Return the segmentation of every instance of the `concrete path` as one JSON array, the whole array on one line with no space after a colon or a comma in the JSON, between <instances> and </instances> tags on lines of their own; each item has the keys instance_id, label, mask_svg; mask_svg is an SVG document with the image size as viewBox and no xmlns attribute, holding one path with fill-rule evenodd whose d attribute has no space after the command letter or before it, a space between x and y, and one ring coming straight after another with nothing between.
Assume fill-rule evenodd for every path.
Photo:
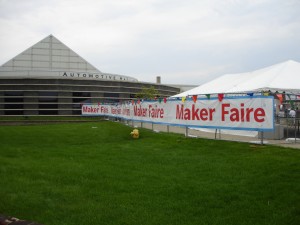
<instances>
[{"instance_id":1,"label":"concrete path","mask_svg":"<svg viewBox=\"0 0 300 225\"><path fill-rule=\"evenodd\" d=\"M195 138L202 138L218 140L223 140L240 142L244 142L256 144L262 144L261 139L254 137L244 136L225 134L221 132L221 133L208 132L198 131L200 130L190 129L186 130L186 128L184 127L169 126L156 124L146 123L141 124L140 122L135 122L133 123L131 122L127 125L134 127L140 127L152 130L155 132L162 132L179 133L184 135L188 134L188 137ZM300 139L299 139L289 138L290 139L283 138L285 139L277 140L271 140L265 139L263 140L263 144L269 145L275 145L283 147L287 147L300 149Z\"/></svg>"}]
</instances>

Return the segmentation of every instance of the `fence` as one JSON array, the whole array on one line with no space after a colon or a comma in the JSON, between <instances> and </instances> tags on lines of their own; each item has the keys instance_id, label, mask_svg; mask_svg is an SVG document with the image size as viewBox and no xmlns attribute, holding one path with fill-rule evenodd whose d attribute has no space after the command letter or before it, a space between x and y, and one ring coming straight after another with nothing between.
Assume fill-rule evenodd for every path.
<instances>
[{"instance_id":1,"label":"fence","mask_svg":"<svg viewBox=\"0 0 300 225\"><path fill-rule=\"evenodd\" d=\"M234 130L228 131L229 130L211 129L197 129L191 128L187 126L174 126L158 124L154 123L120 119L116 118L108 117L106 118L112 120L117 120L129 126L139 128L143 128L151 130L154 132L158 132L177 133L185 135L187 137L194 138L198 137L219 140L226 140L243 142L247 142L259 144L272 143L270 144L291 143L300 143L300 118L283 118L277 117L275 123L275 130L271 132L256 132L252 132L251 135L245 135L246 132Z\"/></svg>"}]
</instances>

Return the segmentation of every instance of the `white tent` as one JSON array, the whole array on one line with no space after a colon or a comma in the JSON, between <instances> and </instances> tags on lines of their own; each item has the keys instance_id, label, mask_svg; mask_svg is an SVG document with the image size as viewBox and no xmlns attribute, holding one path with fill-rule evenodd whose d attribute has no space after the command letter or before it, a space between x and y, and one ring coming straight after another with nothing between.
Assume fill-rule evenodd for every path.
<instances>
[{"instance_id":1,"label":"white tent","mask_svg":"<svg viewBox=\"0 0 300 225\"><path fill-rule=\"evenodd\" d=\"M209 82L187 91L176 95L171 97L182 97L196 95L206 94L229 93L240 93L255 92L266 91L271 90L272 92L279 91L284 91L289 93L300 94L300 63L290 60L285 62L277 64L261 69L250 72L235 74L226 74Z\"/></svg>"},{"instance_id":2,"label":"white tent","mask_svg":"<svg viewBox=\"0 0 300 225\"><path fill-rule=\"evenodd\" d=\"M264 91L270 91L274 92L276 91L296 94L300 94L300 63L291 60L261 69L250 72L243 73L237 74L226 74L209 82L199 86L195 88L171 97L175 98L178 97L183 97L195 95L212 94L225 93L229 94L242 93L250 93ZM234 135L245 136L249 136L256 137L259 133L255 131L225 130L222 130L222 133ZM196 130L200 130L206 132L215 132L215 129L206 129L200 128Z\"/></svg>"}]
</instances>

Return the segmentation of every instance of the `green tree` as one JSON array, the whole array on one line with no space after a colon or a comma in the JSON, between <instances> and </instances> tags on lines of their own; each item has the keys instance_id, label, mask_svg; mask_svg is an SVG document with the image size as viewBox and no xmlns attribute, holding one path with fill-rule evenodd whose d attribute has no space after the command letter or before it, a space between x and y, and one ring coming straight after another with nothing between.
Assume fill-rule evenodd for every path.
<instances>
[{"instance_id":1,"label":"green tree","mask_svg":"<svg viewBox=\"0 0 300 225\"><path fill-rule=\"evenodd\" d=\"M158 91L152 86L148 87L143 87L140 92L138 92L135 96L136 98L147 99L153 99L158 96Z\"/></svg>"}]
</instances>

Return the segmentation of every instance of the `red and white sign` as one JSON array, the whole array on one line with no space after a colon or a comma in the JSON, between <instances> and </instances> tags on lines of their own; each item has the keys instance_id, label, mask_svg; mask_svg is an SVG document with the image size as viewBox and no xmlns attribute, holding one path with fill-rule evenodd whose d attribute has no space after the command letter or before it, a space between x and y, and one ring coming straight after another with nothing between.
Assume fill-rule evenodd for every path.
<instances>
[{"instance_id":1,"label":"red and white sign","mask_svg":"<svg viewBox=\"0 0 300 225\"><path fill-rule=\"evenodd\" d=\"M82 115L87 116L111 116L123 118L129 120L149 122L172 125L179 126L199 127L223 129L233 129L270 131L274 129L274 99L270 96L254 96L250 97L247 96L243 97L234 97L224 98L220 101L218 98L208 99L199 99L195 102L191 98L183 102L180 100L170 100L167 102L149 101L145 101L138 103L132 103L117 105L82 105Z\"/></svg>"}]
</instances>

